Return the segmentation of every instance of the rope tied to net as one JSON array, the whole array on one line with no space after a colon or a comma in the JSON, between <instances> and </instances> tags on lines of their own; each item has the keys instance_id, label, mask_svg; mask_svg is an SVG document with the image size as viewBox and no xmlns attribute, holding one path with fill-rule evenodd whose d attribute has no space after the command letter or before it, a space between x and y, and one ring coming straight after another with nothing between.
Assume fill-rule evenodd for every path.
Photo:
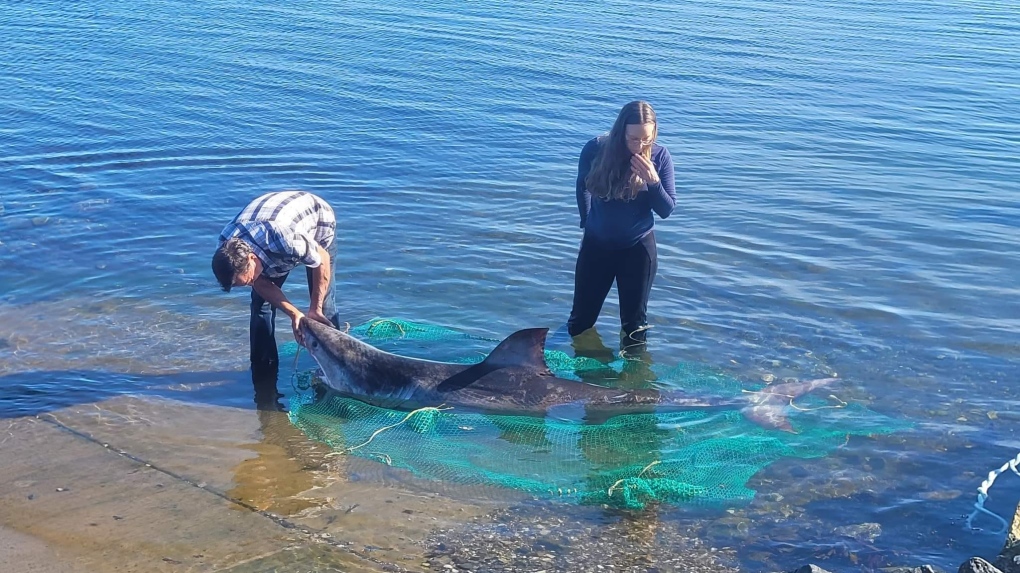
<instances>
[{"instance_id":1,"label":"rope tied to net","mask_svg":"<svg viewBox=\"0 0 1020 573\"><path fill-rule=\"evenodd\" d=\"M293 364L291 370L290 380L292 389L299 391L309 386L298 385L303 383L310 385L312 376L311 373L307 373L307 376L302 376L298 369L298 364L302 346L298 344L294 355Z\"/></svg>"},{"instance_id":2,"label":"rope tied to net","mask_svg":"<svg viewBox=\"0 0 1020 573\"><path fill-rule=\"evenodd\" d=\"M410 412L400 421L394 424L377 429L364 443L354 446L346 448L343 453L348 454L369 444L381 433L399 426L403 424L419 413L426 412L439 413L453 408L442 405L438 407L425 407L414 410Z\"/></svg>"},{"instance_id":3,"label":"rope tied to net","mask_svg":"<svg viewBox=\"0 0 1020 573\"><path fill-rule=\"evenodd\" d=\"M370 336L374 336L374 330L381 325L385 324L391 326L395 326L400 333L400 338L406 337L407 333L403 325L398 321L390 319L379 319L372 322L371 323L366 330L366 334Z\"/></svg>"},{"instance_id":4,"label":"rope tied to net","mask_svg":"<svg viewBox=\"0 0 1020 573\"><path fill-rule=\"evenodd\" d=\"M974 509L967 519L966 524L967 528L976 531L981 529L973 526L973 521L980 513L984 513L998 520L1001 524L1001 528L993 534L998 535L1006 532L1009 527L1009 523L1000 516L984 507L984 503L989 497L988 490L994 483L997 477L1008 470L1012 470L1016 475L1020 476L1020 469L1017 468L1020 463L1020 452L1016 457L1006 462L999 468L990 472L987 477L980 485L977 489L978 493L977 500L974 505Z\"/></svg>"},{"instance_id":5,"label":"rope tied to net","mask_svg":"<svg viewBox=\"0 0 1020 573\"><path fill-rule=\"evenodd\" d=\"M625 478L616 481L607 491L607 496L612 497L614 491L621 483L633 478ZM640 478L644 473L657 464L661 463L661 460L656 460L649 464L644 468L639 473L634 479Z\"/></svg>"},{"instance_id":6,"label":"rope tied to net","mask_svg":"<svg viewBox=\"0 0 1020 573\"><path fill-rule=\"evenodd\" d=\"M790 406L794 409L799 411L806 412L828 409L838 409L845 408L848 404L833 394L828 397L835 400L840 403L836 405L821 406L813 408L809 408L801 407L794 403L794 398L790 397Z\"/></svg>"}]
</instances>

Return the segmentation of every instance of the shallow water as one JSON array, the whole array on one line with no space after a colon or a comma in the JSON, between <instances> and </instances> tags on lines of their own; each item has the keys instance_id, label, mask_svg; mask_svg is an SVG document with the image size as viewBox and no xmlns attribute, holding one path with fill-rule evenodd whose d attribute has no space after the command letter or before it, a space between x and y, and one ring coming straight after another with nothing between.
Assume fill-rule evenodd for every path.
<instances>
[{"instance_id":1,"label":"shallow water","mask_svg":"<svg viewBox=\"0 0 1020 573\"><path fill-rule=\"evenodd\" d=\"M993 554L1002 540L962 529L980 479L1020 450L1017 377L1020 341L1019 69L1013 64L1020 11L1007 2L739 2L717 3L410 3L240 3L8 3L0 13L0 78L6 86L0 116L0 413L11 418L128 392L149 392L218 405L250 407L253 401L246 369L246 296L220 293L207 267L217 232L249 199L270 189L301 188L321 194L337 208L340 229L339 302L346 321L391 316L442 324L494 339L526 326L559 327L569 309L578 231L572 183L582 143L608 127L621 104L639 96L653 103L677 167L678 210L657 224L660 268L650 305L650 358L656 365L700 362L749 381L839 374L839 396L916 425L910 433L853 441L824 459L775 463L756 477L759 498L738 515L680 508L661 518L690 522L718 545L749 547L743 565L777 569L816 559L832 570L856 570L872 563L929 561L950 569L972 553ZM1007 514L1020 496L1016 476L1005 475L988 506ZM883 534L867 544L831 532L840 526L879 522ZM607 346L616 349L616 305L611 296L598 327ZM296 276L287 291L301 301L302 279Z\"/></svg>"}]
</instances>

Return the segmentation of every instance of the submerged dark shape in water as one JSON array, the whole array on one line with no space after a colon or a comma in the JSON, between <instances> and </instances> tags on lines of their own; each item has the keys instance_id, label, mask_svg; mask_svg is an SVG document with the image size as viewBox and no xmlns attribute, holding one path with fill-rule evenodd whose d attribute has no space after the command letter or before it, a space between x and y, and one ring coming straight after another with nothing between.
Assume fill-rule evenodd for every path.
<instances>
[{"instance_id":1,"label":"submerged dark shape in water","mask_svg":"<svg viewBox=\"0 0 1020 573\"><path fill-rule=\"evenodd\" d=\"M378 349L329 326L310 320L302 320L300 328L304 343L323 371L326 384L335 390L366 402L392 408L452 405L493 413L541 415L557 405L580 404L588 411L623 413L668 408L740 407L744 416L763 427L793 431L784 411L792 399L836 381L830 378L768 386L760 391L733 397L694 396L677 391L662 391L653 389L621 390L559 378L553 375L545 362L543 349L548 329L540 328L521 330L507 337L481 363L470 365L438 362L395 355Z\"/></svg>"}]
</instances>

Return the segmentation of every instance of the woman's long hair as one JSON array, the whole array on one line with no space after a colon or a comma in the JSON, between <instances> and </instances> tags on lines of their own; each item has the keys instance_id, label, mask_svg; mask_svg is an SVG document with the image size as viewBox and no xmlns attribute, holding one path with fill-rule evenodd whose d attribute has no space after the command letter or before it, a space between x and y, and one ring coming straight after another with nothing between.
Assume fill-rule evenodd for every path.
<instances>
[{"instance_id":1,"label":"woman's long hair","mask_svg":"<svg viewBox=\"0 0 1020 573\"><path fill-rule=\"evenodd\" d=\"M627 146L626 135L626 126L634 124L656 124L655 135L657 135L656 114L648 102L637 100L624 105L609 133L599 138L599 149L585 180L587 191L604 200L617 199L628 201L634 199L646 182L631 171L631 153ZM650 159L652 144L642 148L641 153L646 159Z\"/></svg>"}]
</instances>

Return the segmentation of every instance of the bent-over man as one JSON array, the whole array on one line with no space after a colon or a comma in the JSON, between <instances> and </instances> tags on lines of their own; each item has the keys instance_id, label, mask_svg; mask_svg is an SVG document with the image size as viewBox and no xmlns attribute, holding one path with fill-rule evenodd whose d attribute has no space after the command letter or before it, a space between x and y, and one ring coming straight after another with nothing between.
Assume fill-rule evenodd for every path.
<instances>
[{"instance_id":1,"label":"bent-over man","mask_svg":"<svg viewBox=\"0 0 1020 573\"><path fill-rule=\"evenodd\" d=\"M279 308L290 317L295 337L300 343L298 324L304 317L338 327L338 319L334 298L335 220L333 209L320 197L304 191L284 191L264 194L249 203L220 234L219 245L212 258L213 272L224 291L229 292L233 286L252 286L250 327L251 357L253 368L278 365L278 352L274 334L276 313ZM281 289L290 272L302 263L306 268L310 300L308 311L304 314L288 300Z\"/></svg>"}]
</instances>

